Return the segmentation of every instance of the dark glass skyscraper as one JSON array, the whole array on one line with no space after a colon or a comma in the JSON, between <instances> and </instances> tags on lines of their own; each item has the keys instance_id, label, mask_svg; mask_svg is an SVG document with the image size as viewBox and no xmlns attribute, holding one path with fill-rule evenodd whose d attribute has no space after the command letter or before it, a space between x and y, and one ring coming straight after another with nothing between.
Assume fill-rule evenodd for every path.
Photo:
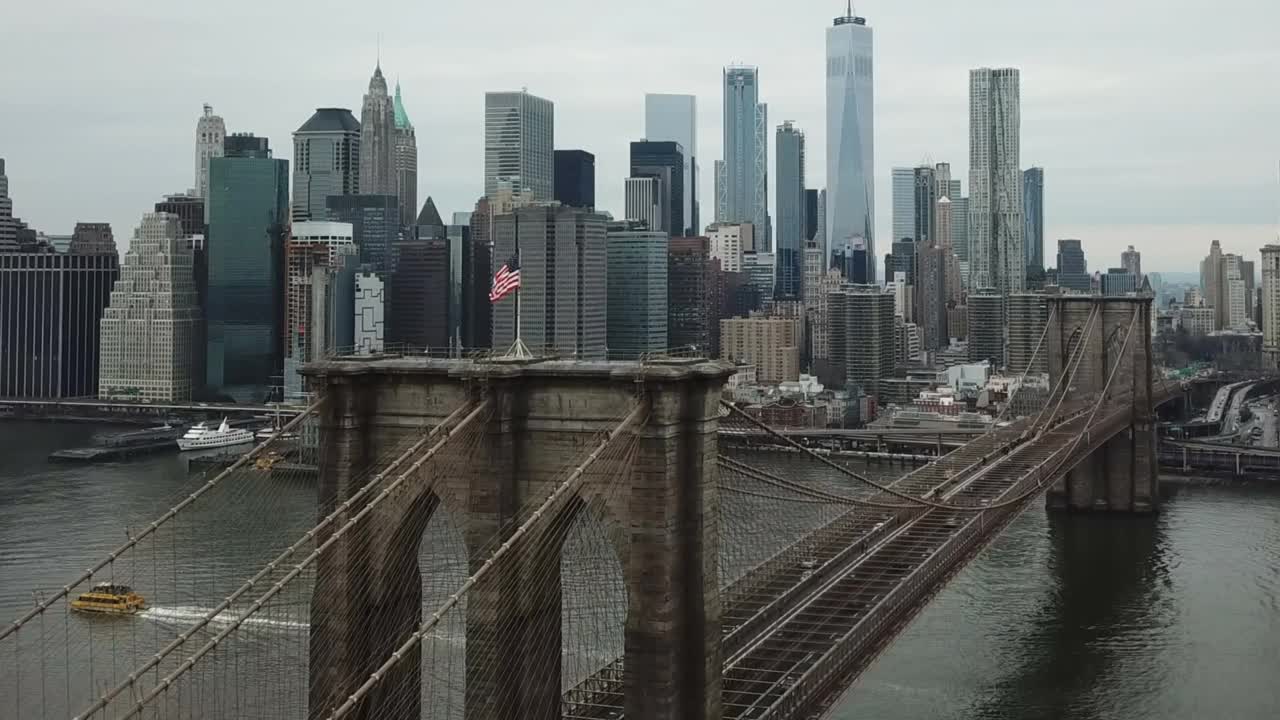
<instances>
[{"instance_id":1,"label":"dark glass skyscraper","mask_svg":"<svg viewBox=\"0 0 1280 720\"><path fill-rule=\"evenodd\" d=\"M389 306L387 310L387 334L389 343L404 345L418 349L446 350L450 345L449 316L450 275L451 257L449 239L441 237L408 238L397 243L397 263L389 284Z\"/></svg>"},{"instance_id":2,"label":"dark glass skyscraper","mask_svg":"<svg viewBox=\"0 0 1280 720\"><path fill-rule=\"evenodd\" d=\"M655 228L671 235L680 235L684 227L684 151L679 143L672 141L651 141L643 140L630 143L630 178L658 178L660 187L660 205L663 216L661 227Z\"/></svg>"},{"instance_id":3,"label":"dark glass skyscraper","mask_svg":"<svg viewBox=\"0 0 1280 720\"><path fill-rule=\"evenodd\" d=\"M289 162L253 151L247 156L233 155L229 143L226 156L210 161L208 260L209 285L207 310L208 344L206 367L208 390L242 400L262 401L282 372L284 247L289 218Z\"/></svg>"},{"instance_id":4,"label":"dark glass skyscraper","mask_svg":"<svg viewBox=\"0 0 1280 720\"><path fill-rule=\"evenodd\" d=\"M1058 240L1057 269L1058 284L1062 287L1080 292L1089 292L1091 288L1091 279L1088 272L1086 259L1079 240L1075 239L1062 239Z\"/></svg>"},{"instance_id":5,"label":"dark glass skyscraper","mask_svg":"<svg viewBox=\"0 0 1280 720\"><path fill-rule=\"evenodd\" d=\"M1023 238L1026 256L1026 264L1029 269L1044 270L1044 169L1039 167L1033 167L1023 172L1023 201L1024 227Z\"/></svg>"},{"instance_id":6,"label":"dark glass skyscraper","mask_svg":"<svg viewBox=\"0 0 1280 720\"><path fill-rule=\"evenodd\" d=\"M554 155L554 199L566 206L590 209L595 208L595 158L593 154L582 150L555 150Z\"/></svg>"},{"instance_id":7,"label":"dark glass skyscraper","mask_svg":"<svg viewBox=\"0 0 1280 720\"><path fill-rule=\"evenodd\" d=\"M805 134L789 120L777 128L775 144L776 154L776 181L777 245L775 295L777 299L799 299L803 297L802 288L804 270L803 255L806 228L805 167Z\"/></svg>"},{"instance_id":8,"label":"dark glass skyscraper","mask_svg":"<svg viewBox=\"0 0 1280 720\"><path fill-rule=\"evenodd\" d=\"M118 255L112 252L97 254L28 253L0 253L0 397L35 398L93 397L97 395L100 347L99 323L108 304L112 288L119 275Z\"/></svg>"},{"instance_id":9,"label":"dark glass skyscraper","mask_svg":"<svg viewBox=\"0 0 1280 720\"><path fill-rule=\"evenodd\" d=\"M805 189L805 226L804 241L807 242L815 240L819 223L818 216L818 199L819 191L816 189Z\"/></svg>"},{"instance_id":10,"label":"dark glass skyscraper","mask_svg":"<svg viewBox=\"0 0 1280 720\"><path fill-rule=\"evenodd\" d=\"M394 246L400 235L400 198L396 195L339 195L326 197L326 206L329 220L353 224L353 240L358 248L360 263L375 272L384 273L393 271L392 254Z\"/></svg>"},{"instance_id":11,"label":"dark glass skyscraper","mask_svg":"<svg viewBox=\"0 0 1280 720\"><path fill-rule=\"evenodd\" d=\"M718 327L720 302L715 291L715 268L710 253L710 240L705 237L677 237L670 240L668 255L668 347L675 348L693 347L704 353L712 353L713 323Z\"/></svg>"}]
</instances>

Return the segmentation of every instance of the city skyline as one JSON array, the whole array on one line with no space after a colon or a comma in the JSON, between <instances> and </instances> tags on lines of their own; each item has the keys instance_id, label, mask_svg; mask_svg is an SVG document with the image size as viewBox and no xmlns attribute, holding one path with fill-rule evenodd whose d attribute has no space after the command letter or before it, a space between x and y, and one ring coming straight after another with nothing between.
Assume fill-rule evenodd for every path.
<instances>
[{"instance_id":1,"label":"city skyline","mask_svg":"<svg viewBox=\"0 0 1280 720\"><path fill-rule=\"evenodd\" d=\"M955 177L967 177L967 71L983 65L1018 67L1023 80L1023 166L1042 165L1054 178L1046 200L1046 247L1063 237L1080 237L1088 254L1109 255L1131 243L1146 251L1150 271L1192 270L1210 238L1254 258L1259 246L1275 239L1276 140L1264 132L1280 118L1280 100L1255 93L1245 79L1280 57L1261 31L1270 8L1217 8L1207 15L1188 3L1161 3L1160 18L1197 13L1199 26L1169 20L1159 53L1133 44L1129 35L1148 28L1150 15L1137 10L1108 14L1108 31L1091 35L1092 53L1082 60L1060 28L1105 7L1087 2L1068 8L1011 8L1001 16L1000 26L1019 27L984 42L956 44L955 37L986 33L979 16L939 3L926 10L863 1L855 8L876 30L876 236L887 234L890 167L918 165L924 157L951 159ZM93 69L74 67L25 39L55 30L96 45L117 21L87 3L75 17L25 7L11 19L19 31L12 48L42 66L40 77L16 77L12 101L3 101L6 139L13 133L23 141L5 148L16 213L47 234L67 233L77 220L109 220L121 235L155 199L190 186L191 132L203 102L212 103L230 131L269 136L280 158L292 160L287 136L315 106L359 107L374 55L373 42L354 42L316 67L293 71L294 57L284 47L252 47L221 65L176 43L170 48L195 74L172 92L148 94L127 79L145 76L155 53L136 54L114 42ZM570 49L530 39L516 27L552 27L580 10L572 1L553 10L520 8L499 20L495 31L529 59L518 71L450 60L452 37L435 46L410 38L383 37L383 69L413 97L422 164L420 195L433 195L445 210L468 209L481 192L483 155L482 93L522 86L557 103L556 147L580 147L597 155L601 208L619 214L628 140L643 136L645 92L689 93L699 98L700 196L712 197L710 160L720 157L720 70L738 59L760 67L775 117L793 119L808 130L810 146L825 145L822 34L844 3L819 3L779 18L766 32L743 23L718 38L702 32L725 21L716 4L689 12L689 43L650 64L624 62L642 49L640 41L617 43L621 29L653 26L657 19L632 10L601 19L599 36L583 37ZM123 170L107 188L70 168L74 157ZM148 22L157 27L182 26L188 16L177 8L148 9ZM461 29L472 14L457 8L432 21ZM806 39L783 51L762 40L775 34ZM825 178L824 153L811 153L808 176ZM1172 113L1189 93L1202 99L1196 108ZM351 35L374 37L373 23L356 23ZM55 140L70 147L55 156L40 151ZM151 151L139 158L128 149L144 139ZM271 78L288 72L292 82L283 92ZM92 133L65 131L88 120ZM1246 107L1249 113L1222 113L1222 107ZM264 20L289 15L272 7ZM1107 84L1088 80L1106 70Z\"/></svg>"}]
</instances>

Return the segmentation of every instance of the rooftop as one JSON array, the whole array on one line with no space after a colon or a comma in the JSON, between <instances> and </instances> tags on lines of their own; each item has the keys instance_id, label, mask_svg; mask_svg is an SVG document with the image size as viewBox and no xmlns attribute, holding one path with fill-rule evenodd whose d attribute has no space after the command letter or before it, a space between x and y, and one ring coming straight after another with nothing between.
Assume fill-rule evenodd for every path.
<instances>
[{"instance_id":1,"label":"rooftop","mask_svg":"<svg viewBox=\"0 0 1280 720\"><path fill-rule=\"evenodd\" d=\"M318 108L315 112L295 133L353 132L359 132L361 128L359 121L355 118L349 109L343 108Z\"/></svg>"}]
</instances>

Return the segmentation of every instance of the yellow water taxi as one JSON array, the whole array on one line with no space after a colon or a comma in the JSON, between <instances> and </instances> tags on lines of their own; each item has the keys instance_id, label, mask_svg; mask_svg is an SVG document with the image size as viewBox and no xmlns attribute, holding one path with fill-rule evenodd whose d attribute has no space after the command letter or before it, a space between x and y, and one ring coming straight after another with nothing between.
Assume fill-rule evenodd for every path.
<instances>
[{"instance_id":1,"label":"yellow water taxi","mask_svg":"<svg viewBox=\"0 0 1280 720\"><path fill-rule=\"evenodd\" d=\"M272 451L263 456L258 458L255 462L255 468L262 471L271 470L275 464L285 459L281 453Z\"/></svg>"},{"instance_id":2,"label":"yellow water taxi","mask_svg":"<svg viewBox=\"0 0 1280 720\"><path fill-rule=\"evenodd\" d=\"M123 614L134 614L147 608L144 598L126 585L107 583L98 583L87 592L80 595L70 603L71 609L82 612L125 615Z\"/></svg>"}]
</instances>

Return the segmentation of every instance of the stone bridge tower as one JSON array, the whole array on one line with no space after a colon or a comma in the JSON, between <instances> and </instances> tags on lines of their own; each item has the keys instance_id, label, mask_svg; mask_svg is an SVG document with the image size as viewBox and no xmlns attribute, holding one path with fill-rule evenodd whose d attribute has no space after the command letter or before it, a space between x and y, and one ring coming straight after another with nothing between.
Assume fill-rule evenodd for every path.
<instances>
[{"instance_id":1,"label":"stone bridge tower","mask_svg":"<svg viewBox=\"0 0 1280 720\"><path fill-rule=\"evenodd\" d=\"M507 363L400 358L377 360L334 360L307 367L312 387L328 397L321 425L319 497L322 516L357 491L372 462L472 399L491 402L478 450L463 469L428 486L426 478L414 478L377 507L367 531L343 536L319 564L312 606L309 716L318 718L345 698L418 627L423 609L417 550L429 516L443 503L461 522L472 573L480 567L500 529L519 525L521 511L545 497L564 477L565 462L598 442L638 401L648 404L628 485L605 499L585 485L564 513L595 505L621 563L628 599L624 647L625 709L628 717L662 720L709 720L720 717L721 673L716 472L718 401L731 368L715 361L674 361L665 364L545 362ZM561 616L559 552L541 567L496 572L470 590L466 607L466 720L550 720L561 717ZM370 720L421 718L421 657L406 656L352 716ZM520 586L520 572L555 578L531 591ZM382 636L370 636L366 628L393 628Z\"/></svg>"},{"instance_id":2,"label":"stone bridge tower","mask_svg":"<svg viewBox=\"0 0 1280 720\"><path fill-rule=\"evenodd\" d=\"M1128 394L1133 419L1126 429L1105 442L1051 487L1046 498L1049 509L1145 513L1156 511L1159 502L1156 421L1153 405L1153 365L1151 353L1151 296L1103 296L1064 295L1047 297L1052 320L1045 339L1051 385L1068 372L1068 360L1078 344L1091 338L1072 385L1073 394L1094 393L1104 388L1115 370L1109 393L1114 399ZM1090 329L1089 318L1096 308L1101 314ZM1125 336L1133 320L1133 331L1125 351Z\"/></svg>"}]
</instances>

